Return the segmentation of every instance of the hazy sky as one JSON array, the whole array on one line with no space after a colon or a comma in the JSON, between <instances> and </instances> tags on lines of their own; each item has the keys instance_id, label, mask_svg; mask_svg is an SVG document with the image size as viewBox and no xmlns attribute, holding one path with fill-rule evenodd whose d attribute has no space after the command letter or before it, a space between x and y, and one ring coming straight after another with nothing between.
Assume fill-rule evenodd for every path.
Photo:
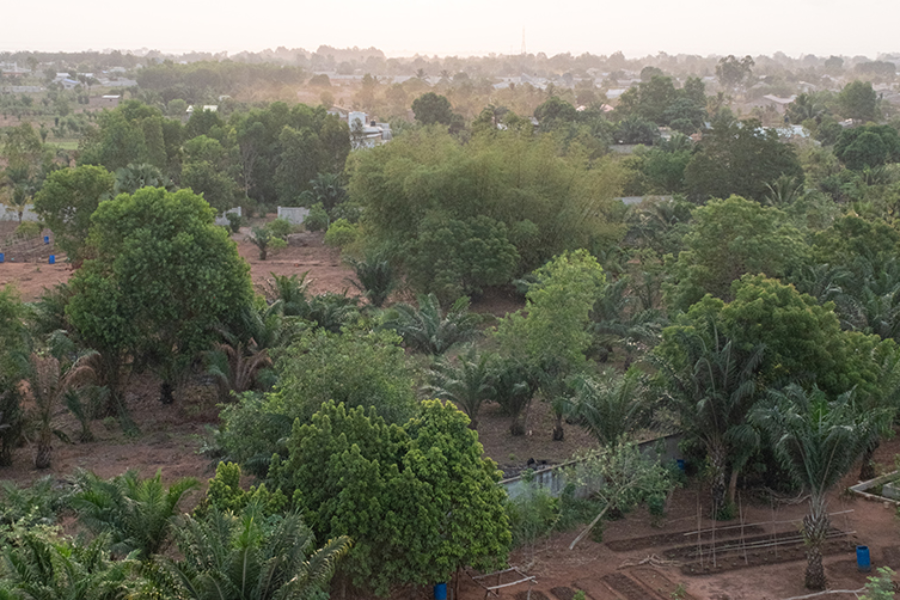
<instances>
[{"instance_id":1,"label":"hazy sky","mask_svg":"<svg viewBox=\"0 0 900 600\"><path fill-rule=\"evenodd\" d=\"M319 45L377 47L390 56L408 56L413 54L466 55L521 52L523 31L528 52L609 54L621 49L630 58L664 51L669 54L768 54L865 55L873 58L880 52L900 51L900 0L853 2L833 0L639 0L550 2L531 0L358 0L326 1L246 0L126 2L122 0L2 0L0 38L0 50L59 50L63 51L148 48L171 52L195 50L236 52L286 46L314 51Z\"/></svg>"}]
</instances>

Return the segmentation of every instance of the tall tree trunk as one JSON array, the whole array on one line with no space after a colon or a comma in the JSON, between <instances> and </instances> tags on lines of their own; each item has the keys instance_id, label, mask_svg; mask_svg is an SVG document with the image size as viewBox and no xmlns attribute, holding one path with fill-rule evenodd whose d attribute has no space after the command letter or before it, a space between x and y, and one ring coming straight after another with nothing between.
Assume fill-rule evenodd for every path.
<instances>
[{"instance_id":1,"label":"tall tree trunk","mask_svg":"<svg viewBox=\"0 0 900 600\"><path fill-rule=\"evenodd\" d=\"M36 455L35 456L35 469L48 469L51 465L52 449L52 445L49 439L44 439L44 435L42 434L38 442Z\"/></svg>"},{"instance_id":2,"label":"tall tree trunk","mask_svg":"<svg viewBox=\"0 0 900 600\"><path fill-rule=\"evenodd\" d=\"M564 441L563 414L561 410L556 410L555 413L556 419L556 423L554 428L552 432L552 441Z\"/></svg>"},{"instance_id":3,"label":"tall tree trunk","mask_svg":"<svg viewBox=\"0 0 900 600\"><path fill-rule=\"evenodd\" d=\"M712 517L718 519L720 511L725 507L726 497L726 450L717 444L709 448L709 458L712 471L711 493L712 499Z\"/></svg>"},{"instance_id":4,"label":"tall tree trunk","mask_svg":"<svg viewBox=\"0 0 900 600\"><path fill-rule=\"evenodd\" d=\"M824 499L819 497L814 493L810 500L810 514L803 519L804 527L803 533L807 548L807 557L808 563L805 578L805 584L808 589L815 590L824 590L827 584L822 559L821 546L825 540L829 525Z\"/></svg>"},{"instance_id":5,"label":"tall tree trunk","mask_svg":"<svg viewBox=\"0 0 900 600\"><path fill-rule=\"evenodd\" d=\"M728 489L728 499L730 504L734 506L736 499L736 488L739 474L740 470L733 466L730 478Z\"/></svg>"},{"instance_id":6,"label":"tall tree trunk","mask_svg":"<svg viewBox=\"0 0 900 600\"><path fill-rule=\"evenodd\" d=\"M874 455L880 444L880 440L876 440L868 446L864 454L863 454L861 467L859 475L859 479L863 481L868 481L876 477L874 461Z\"/></svg>"},{"instance_id":7,"label":"tall tree trunk","mask_svg":"<svg viewBox=\"0 0 900 600\"><path fill-rule=\"evenodd\" d=\"M174 385L167 381L163 381L160 386L160 401L165 405L170 405L174 403Z\"/></svg>"},{"instance_id":8,"label":"tall tree trunk","mask_svg":"<svg viewBox=\"0 0 900 600\"><path fill-rule=\"evenodd\" d=\"M520 413L513 416L513 419L509 429L511 436L520 436L524 435L525 431L524 423L521 417L521 413Z\"/></svg>"}]
</instances>

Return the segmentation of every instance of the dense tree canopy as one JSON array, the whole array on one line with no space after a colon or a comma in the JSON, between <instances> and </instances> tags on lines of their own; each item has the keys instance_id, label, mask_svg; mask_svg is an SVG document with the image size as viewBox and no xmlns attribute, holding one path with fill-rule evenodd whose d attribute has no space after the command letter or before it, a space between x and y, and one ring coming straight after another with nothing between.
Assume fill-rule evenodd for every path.
<instances>
[{"instance_id":1,"label":"dense tree canopy","mask_svg":"<svg viewBox=\"0 0 900 600\"><path fill-rule=\"evenodd\" d=\"M51 174L35 199L35 210L55 235L55 242L73 259L77 259L88 234L92 216L101 201L109 199L112 195L115 181L114 176L103 168L94 166L83 166L72 169L62 169Z\"/></svg>"},{"instance_id":2,"label":"dense tree canopy","mask_svg":"<svg viewBox=\"0 0 900 600\"><path fill-rule=\"evenodd\" d=\"M214 212L202 198L186 190L173 193L160 188L144 188L131 195L121 195L100 205L93 217L88 243L92 256L76 274L71 283L75 292L67 311L73 325L86 342L112 361L130 354L138 364L149 364L159 369L165 384L172 385L194 357L215 339L215 325L236 323L243 308L250 305L252 296L249 267L238 254L226 231L213 224Z\"/></svg>"},{"instance_id":3,"label":"dense tree canopy","mask_svg":"<svg viewBox=\"0 0 900 600\"><path fill-rule=\"evenodd\" d=\"M784 213L776 208L764 207L756 202L736 196L723 200L714 200L694 211L693 220L684 239L684 250L680 252L672 270L673 279L667 295L669 311L684 311L706 294L727 300L731 299L732 283L746 273L755 274L762 273L774 277L782 276L805 255L805 246L801 233L789 224Z\"/></svg>"},{"instance_id":4,"label":"dense tree canopy","mask_svg":"<svg viewBox=\"0 0 900 600\"><path fill-rule=\"evenodd\" d=\"M390 246L396 262L403 265L411 282L421 291L443 292L452 302L455 293L471 293L486 285L501 283L536 268L552 256L568 249L602 247L620 236L619 217L612 199L619 187L620 171L613 163L601 160L589 165L576 154L560 157L552 138L527 139L510 132L478 137L463 147L450 135L429 131L410 132L388 144L359 155L353 163L349 187L352 198L363 207L363 220L370 243Z\"/></svg>"},{"instance_id":5,"label":"dense tree canopy","mask_svg":"<svg viewBox=\"0 0 900 600\"><path fill-rule=\"evenodd\" d=\"M749 119L744 121L718 120L704 136L691 160L685 170L685 183L688 193L693 200L700 202L712 198L726 198L733 194L760 201L767 193L767 184L773 184L780 176L788 176L803 181L803 172L794 147L781 143L775 131L762 128L759 120Z\"/></svg>"},{"instance_id":6,"label":"dense tree canopy","mask_svg":"<svg viewBox=\"0 0 900 600\"><path fill-rule=\"evenodd\" d=\"M308 424L296 424L288 443L289 459L274 464L269 478L298 502L318 538L326 539L341 535L352 535L355 544L341 570L354 586L372 589L380 595L388 595L392 586L447 581L457 568L467 565L488 570L505 562L511 538L495 463L482 457L482 447L475 432L468 428L468 418L453 406L436 400L422 402L416 416L401 426L387 424L371 410L368 414L362 407L351 410L328 401Z\"/></svg>"}]
</instances>

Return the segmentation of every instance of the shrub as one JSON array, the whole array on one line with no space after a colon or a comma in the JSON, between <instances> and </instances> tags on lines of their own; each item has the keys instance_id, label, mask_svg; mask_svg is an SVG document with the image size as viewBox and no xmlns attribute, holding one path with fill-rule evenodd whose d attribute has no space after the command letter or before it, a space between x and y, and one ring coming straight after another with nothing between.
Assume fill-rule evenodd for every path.
<instances>
[{"instance_id":1,"label":"shrub","mask_svg":"<svg viewBox=\"0 0 900 600\"><path fill-rule=\"evenodd\" d=\"M18 225L15 231L16 234L28 238L32 238L40 236L42 230L42 226L39 223L30 221L24 221Z\"/></svg>"},{"instance_id":2,"label":"shrub","mask_svg":"<svg viewBox=\"0 0 900 600\"><path fill-rule=\"evenodd\" d=\"M329 218L327 213L320 203L312 206L309 213L306 217L303 223L307 231L313 232L327 230L329 223Z\"/></svg>"},{"instance_id":3,"label":"shrub","mask_svg":"<svg viewBox=\"0 0 900 600\"><path fill-rule=\"evenodd\" d=\"M240 229L242 222L242 218L240 214L234 213L226 213L225 216L229 223L229 227L232 233L238 233Z\"/></svg>"},{"instance_id":4,"label":"shrub","mask_svg":"<svg viewBox=\"0 0 900 600\"><path fill-rule=\"evenodd\" d=\"M351 224L345 219L342 218L335 221L329 226L324 239L326 245L339 248L350 244L354 242L358 235L358 227Z\"/></svg>"},{"instance_id":5,"label":"shrub","mask_svg":"<svg viewBox=\"0 0 900 600\"><path fill-rule=\"evenodd\" d=\"M273 236L284 238L295 230L293 225L285 219L281 218L277 218L266 225L266 226Z\"/></svg>"}]
</instances>

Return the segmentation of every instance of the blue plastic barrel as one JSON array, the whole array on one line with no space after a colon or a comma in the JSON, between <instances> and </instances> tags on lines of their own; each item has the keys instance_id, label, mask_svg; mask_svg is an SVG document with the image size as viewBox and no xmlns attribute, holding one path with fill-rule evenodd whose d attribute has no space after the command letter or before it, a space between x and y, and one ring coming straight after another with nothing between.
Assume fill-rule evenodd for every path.
<instances>
[{"instance_id":1,"label":"blue plastic barrel","mask_svg":"<svg viewBox=\"0 0 900 600\"><path fill-rule=\"evenodd\" d=\"M685 470L685 460L683 459L676 459L677 466L680 471L684 472Z\"/></svg>"},{"instance_id":2,"label":"blue plastic barrel","mask_svg":"<svg viewBox=\"0 0 900 600\"><path fill-rule=\"evenodd\" d=\"M861 572L869 572L871 569L870 554L868 546L862 545L857 545L856 550L858 569Z\"/></svg>"},{"instance_id":3,"label":"blue plastic barrel","mask_svg":"<svg viewBox=\"0 0 900 600\"><path fill-rule=\"evenodd\" d=\"M0 263L2 263L5 261L5 257L4 253L0 252Z\"/></svg>"},{"instance_id":4,"label":"blue plastic barrel","mask_svg":"<svg viewBox=\"0 0 900 600\"><path fill-rule=\"evenodd\" d=\"M51 265L55 264L55 255L52 255L52 253L49 257L49 264Z\"/></svg>"},{"instance_id":5,"label":"blue plastic barrel","mask_svg":"<svg viewBox=\"0 0 900 600\"><path fill-rule=\"evenodd\" d=\"M50 243L49 236L43 236L44 244L47 245Z\"/></svg>"},{"instance_id":6,"label":"blue plastic barrel","mask_svg":"<svg viewBox=\"0 0 900 600\"><path fill-rule=\"evenodd\" d=\"M434 600L447 600L447 583L439 583L434 585Z\"/></svg>"}]
</instances>

